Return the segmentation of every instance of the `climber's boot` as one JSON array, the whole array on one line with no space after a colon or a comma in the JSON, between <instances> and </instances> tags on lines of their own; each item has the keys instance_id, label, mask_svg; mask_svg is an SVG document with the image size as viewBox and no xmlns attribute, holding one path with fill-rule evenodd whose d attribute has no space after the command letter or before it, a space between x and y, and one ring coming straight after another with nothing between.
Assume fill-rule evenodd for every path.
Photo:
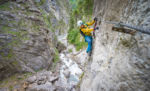
<instances>
[{"instance_id":1,"label":"climber's boot","mask_svg":"<svg viewBox=\"0 0 150 91\"><path fill-rule=\"evenodd\" d=\"M89 53L88 51L88 56L91 56L92 52L91 50Z\"/></svg>"}]
</instances>

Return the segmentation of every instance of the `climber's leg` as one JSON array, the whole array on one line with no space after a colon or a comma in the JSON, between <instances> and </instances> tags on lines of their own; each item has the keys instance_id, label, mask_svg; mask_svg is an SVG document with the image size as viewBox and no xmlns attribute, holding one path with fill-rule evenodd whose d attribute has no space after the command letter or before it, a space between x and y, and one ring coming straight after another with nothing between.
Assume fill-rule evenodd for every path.
<instances>
[{"instance_id":1,"label":"climber's leg","mask_svg":"<svg viewBox=\"0 0 150 91\"><path fill-rule=\"evenodd\" d=\"M85 36L85 41L88 42L88 47L86 51L87 53L92 51L92 37L90 36Z\"/></svg>"}]
</instances>

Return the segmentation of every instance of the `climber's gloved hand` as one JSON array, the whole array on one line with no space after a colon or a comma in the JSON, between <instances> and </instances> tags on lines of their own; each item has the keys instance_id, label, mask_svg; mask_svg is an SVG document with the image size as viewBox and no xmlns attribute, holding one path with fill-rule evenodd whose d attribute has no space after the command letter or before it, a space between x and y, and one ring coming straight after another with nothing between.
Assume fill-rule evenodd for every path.
<instances>
[{"instance_id":1,"label":"climber's gloved hand","mask_svg":"<svg viewBox=\"0 0 150 91\"><path fill-rule=\"evenodd\" d=\"M99 19L96 17L95 16L94 21L97 21Z\"/></svg>"},{"instance_id":2,"label":"climber's gloved hand","mask_svg":"<svg viewBox=\"0 0 150 91\"><path fill-rule=\"evenodd\" d=\"M96 27L95 29L94 27L94 30L98 30L99 28L100 27Z\"/></svg>"}]
</instances>

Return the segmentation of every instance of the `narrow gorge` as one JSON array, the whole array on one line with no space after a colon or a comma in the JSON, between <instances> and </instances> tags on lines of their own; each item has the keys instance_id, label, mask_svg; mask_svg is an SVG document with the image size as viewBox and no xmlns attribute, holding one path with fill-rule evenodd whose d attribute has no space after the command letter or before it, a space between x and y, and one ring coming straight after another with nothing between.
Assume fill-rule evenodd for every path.
<instances>
[{"instance_id":1,"label":"narrow gorge","mask_svg":"<svg viewBox=\"0 0 150 91\"><path fill-rule=\"evenodd\" d=\"M140 32L135 29L127 28L118 24L129 24L127 25L138 27L144 30L150 31L150 0L0 0L0 91L150 91L150 35ZM77 27L77 21L82 20L87 23L96 17L98 18L97 26L99 29L94 31L96 36L93 40L93 45L92 54L90 57L86 52L87 44L79 32L79 27ZM114 27L118 26L122 30L134 31L129 33L114 31Z\"/></svg>"}]
</instances>

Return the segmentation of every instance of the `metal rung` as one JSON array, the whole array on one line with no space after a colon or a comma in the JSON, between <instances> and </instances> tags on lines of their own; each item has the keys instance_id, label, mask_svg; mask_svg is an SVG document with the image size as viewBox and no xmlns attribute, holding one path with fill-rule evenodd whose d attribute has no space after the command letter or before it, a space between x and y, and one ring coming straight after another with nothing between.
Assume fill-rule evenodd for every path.
<instances>
[{"instance_id":1,"label":"metal rung","mask_svg":"<svg viewBox=\"0 0 150 91\"><path fill-rule=\"evenodd\" d=\"M129 31L134 31L132 30L136 31L146 34L150 35L150 29L145 29L144 27L140 26L134 26L127 24L122 23L124 22L120 22L108 21L103 21L103 20L100 22L104 22L110 24L114 24L115 26L114 25L112 29L115 31L117 31L125 33L132 34L132 35L136 33L135 32L131 32Z\"/></svg>"},{"instance_id":2,"label":"metal rung","mask_svg":"<svg viewBox=\"0 0 150 91\"><path fill-rule=\"evenodd\" d=\"M112 29L114 31L120 32L128 34L135 35L136 31L132 29L127 28L118 26L113 26Z\"/></svg>"}]
</instances>

